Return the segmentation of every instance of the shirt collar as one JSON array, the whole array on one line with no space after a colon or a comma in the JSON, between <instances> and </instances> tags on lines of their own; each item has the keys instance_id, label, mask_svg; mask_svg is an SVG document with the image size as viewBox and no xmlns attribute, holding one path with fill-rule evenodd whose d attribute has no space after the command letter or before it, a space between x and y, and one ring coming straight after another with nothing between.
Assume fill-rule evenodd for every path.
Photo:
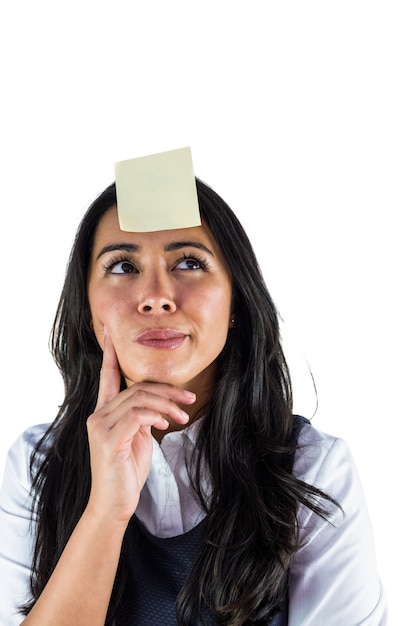
<instances>
[{"instance_id":1,"label":"shirt collar","mask_svg":"<svg viewBox=\"0 0 417 626\"><path fill-rule=\"evenodd\" d=\"M197 441L198 435L201 429L202 422L202 418L200 418L188 426L181 430L177 431L168 432L163 438L161 444L161 449L166 445L170 445L181 444L185 437L194 447Z\"/></svg>"}]
</instances>

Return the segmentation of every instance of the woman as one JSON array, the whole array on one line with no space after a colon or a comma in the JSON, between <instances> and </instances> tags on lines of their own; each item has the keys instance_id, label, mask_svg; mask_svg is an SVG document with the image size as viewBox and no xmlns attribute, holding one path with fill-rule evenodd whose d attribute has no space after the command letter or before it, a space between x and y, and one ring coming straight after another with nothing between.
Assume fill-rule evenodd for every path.
<instances>
[{"instance_id":1,"label":"woman","mask_svg":"<svg viewBox=\"0 0 417 626\"><path fill-rule=\"evenodd\" d=\"M52 352L65 381L65 399L53 425L30 428L11 448L0 503L2 596L0 606L2 625L144 625L251 624L304 626L324 624L381 625L386 623L385 599L377 575L371 530L361 487L346 444L320 432L292 414L291 384L280 342L277 314L246 235L232 211L214 191L197 179L202 226L149 233L125 233L118 226L115 185L105 190L90 207L77 233L52 335ZM33 485L26 464L30 456Z\"/></svg>"}]
</instances>

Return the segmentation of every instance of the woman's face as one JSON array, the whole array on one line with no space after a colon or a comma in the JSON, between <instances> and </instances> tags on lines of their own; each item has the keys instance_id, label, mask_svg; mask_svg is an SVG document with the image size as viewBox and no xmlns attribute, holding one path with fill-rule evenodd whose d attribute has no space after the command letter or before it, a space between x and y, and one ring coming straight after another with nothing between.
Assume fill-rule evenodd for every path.
<instances>
[{"instance_id":1,"label":"woman's face","mask_svg":"<svg viewBox=\"0 0 417 626\"><path fill-rule=\"evenodd\" d=\"M99 344L103 347L103 327L105 326L112 339L122 372L128 386L138 381L164 382L174 384L195 392L209 391L214 381L216 359L224 346L231 323L232 286L229 271L211 232L206 225L191 228L144 233L125 232L120 230L115 206L102 217L97 229L90 264L88 291L93 327Z\"/></svg>"}]
</instances>

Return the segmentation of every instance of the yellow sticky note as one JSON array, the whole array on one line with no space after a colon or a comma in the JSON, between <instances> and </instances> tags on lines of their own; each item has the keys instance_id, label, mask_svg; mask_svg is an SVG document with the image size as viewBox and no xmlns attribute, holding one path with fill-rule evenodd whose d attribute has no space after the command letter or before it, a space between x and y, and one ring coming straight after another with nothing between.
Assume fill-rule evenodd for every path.
<instances>
[{"instance_id":1,"label":"yellow sticky note","mask_svg":"<svg viewBox=\"0 0 417 626\"><path fill-rule=\"evenodd\" d=\"M115 179L119 221L121 230L132 232L145 232L184 228L196 226L201 224L197 193L190 147L180 149L122 161L115 163Z\"/></svg>"}]
</instances>

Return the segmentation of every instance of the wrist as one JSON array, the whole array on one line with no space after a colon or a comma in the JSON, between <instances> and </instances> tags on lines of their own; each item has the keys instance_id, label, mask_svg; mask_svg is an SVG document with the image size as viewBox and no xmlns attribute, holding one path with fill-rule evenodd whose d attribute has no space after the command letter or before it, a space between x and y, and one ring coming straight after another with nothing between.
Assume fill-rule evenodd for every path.
<instances>
[{"instance_id":1,"label":"wrist","mask_svg":"<svg viewBox=\"0 0 417 626\"><path fill-rule=\"evenodd\" d=\"M130 519L131 515L115 515L114 511L111 511L97 507L92 503L89 502L80 519L79 523L88 528L95 533L106 535L108 533L113 538L123 540L124 535Z\"/></svg>"}]
</instances>

